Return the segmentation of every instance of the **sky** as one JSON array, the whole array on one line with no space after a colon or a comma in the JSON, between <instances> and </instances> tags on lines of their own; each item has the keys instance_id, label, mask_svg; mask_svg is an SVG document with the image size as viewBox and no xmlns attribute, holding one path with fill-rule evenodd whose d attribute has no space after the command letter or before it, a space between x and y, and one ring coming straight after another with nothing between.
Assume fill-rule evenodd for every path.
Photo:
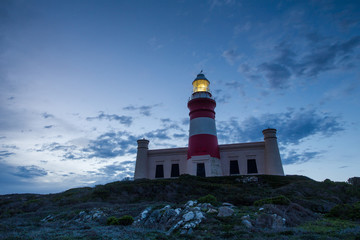
<instances>
[{"instance_id":1,"label":"sky","mask_svg":"<svg viewBox=\"0 0 360 240\"><path fill-rule=\"evenodd\" d=\"M359 141L360 125L360 1L335 1L207 0L133 0L70 0L1 0L0 5L0 194L21 193L54 193L76 187L93 186L132 177L136 157L137 139L146 138L150 140L150 149L156 149L187 146L189 125L187 103L192 91L192 82L202 69L210 82L210 89L217 102L216 121L219 144L259 141L263 141L262 130L269 127L278 129L278 141L285 174L305 175L315 180L346 181L349 177L360 176Z\"/></svg>"}]
</instances>

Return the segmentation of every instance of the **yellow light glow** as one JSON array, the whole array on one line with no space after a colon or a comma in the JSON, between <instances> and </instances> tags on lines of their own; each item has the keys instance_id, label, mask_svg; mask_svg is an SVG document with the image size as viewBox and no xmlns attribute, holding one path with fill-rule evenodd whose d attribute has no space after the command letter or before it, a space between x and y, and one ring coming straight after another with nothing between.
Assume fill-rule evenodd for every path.
<instances>
[{"instance_id":1,"label":"yellow light glow","mask_svg":"<svg viewBox=\"0 0 360 240\"><path fill-rule=\"evenodd\" d=\"M193 92L202 92L209 91L209 82L206 80L197 80L193 82Z\"/></svg>"}]
</instances>

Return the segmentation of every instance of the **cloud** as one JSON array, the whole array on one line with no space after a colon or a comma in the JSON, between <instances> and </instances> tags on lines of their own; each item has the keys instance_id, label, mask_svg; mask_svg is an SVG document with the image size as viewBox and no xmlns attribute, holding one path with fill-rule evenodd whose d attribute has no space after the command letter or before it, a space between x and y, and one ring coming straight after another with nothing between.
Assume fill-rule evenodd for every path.
<instances>
[{"instance_id":1,"label":"cloud","mask_svg":"<svg viewBox=\"0 0 360 240\"><path fill-rule=\"evenodd\" d=\"M76 146L74 145L63 145L59 143L55 142L54 142L47 144L43 144L41 148L36 150L38 152L51 151L49 152L58 151L68 151L76 149Z\"/></svg>"},{"instance_id":2,"label":"cloud","mask_svg":"<svg viewBox=\"0 0 360 240\"><path fill-rule=\"evenodd\" d=\"M346 97L354 96L359 86L359 83L357 82L350 82L350 83L343 85L338 86L325 93L323 97L320 102L320 104L323 104L329 101L330 100L338 99L342 99Z\"/></svg>"},{"instance_id":3,"label":"cloud","mask_svg":"<svg viewBox=\"0 0 360 240\"><path fill-rule=\"evenodd\" d=\"M176 138L187 139L188 137L188 135L186 134L173 134L173 137Z\"/></svg>"},{"instance_id":4,"label":"cloud","mask_svg":"<svg viewBox=\"0 0 360 240\"><path fill-rule=\"evenodd\" d=\"M246 95L246 94L244 90L244 84L241 83L237 81L233 81L231 82L227 82L226 81L225 86L229 88L229 89L236 90L241 94L241 96L245 97ZM227 95L229 94L227 94L226 97L228 97Z\"/></svg>"},{"instance_id":5,"label":"cloud","mask_svg":"<svg viewBox=\"0 0 360 240\"><path fill-rule=\"evenodd\" d=\"M7 151L8 150L1 150L0 153L0 160L1 160L5 158L15 154L15 153Z\"/></svg>"},{"instance_id":6,"label":"cloud","mask_svg":"<svg viewBox=\"0 0 360 240\"><path fill-rule=\"evenodd\" d=\"M54 118L54 115L50 114L49 114L46 112L45 112L41 114L44 119L50 118Z\"/></svg>"},{"instance_id":7,"label":"cloud","mask_svg":"<svg viewBox=\"0 0 360 240\"><path fill-rule=\"evenodd\" d=\"M44 128L49 129L54 127L54 125L48 125L44 126Z\"/></svg>"},{"instance_id":8,"label":"cloud","mask_svg":"<svg viewBox=\"0 0 360 240\"><path fill-rule=\"evenodd\" d=\"M252 26L251 22L247 21L249 22L247 22L242 25L238 25L234 27L234 34L237 35L244 32L249 32L247 31L251 30Z\"/></svg>"},{"instance_id":9,"label":"cloud","mask_svg":"<svg viewBox=\"0 0 360 240\"><path fill-rule=\"evenodd\" d=\"M158 129L145 133L145 137L149 139L167 140L171 139L168 134L168 129L166 128L162 128L164 129Z\"/></svg>"},{"instance_id":10,"label":"cloud","mask_svg":"<svg viewBox=\"0 0 360 240\"><path fill-rule=\"evenodd\" d=\"M332 70L341 69L347 69L355 67L359 59L356 50L360 45L360 36L354 36L347 40L341 41L333 41L329 38L323 37L316 33L308 33L303 36L307 42L303 47L295 42L281 42L273 48L275 57L267 61L262 62L255 67L251 67L248 63L241 63L238 70L244 74L249 80L257 82L263 77L272 89L286 89L290 87L293 82L290 82L290 79L304 78L306 79L318 77L321 73ZM238 55L232 50L228 50L222 54L231 65L236 61ZM299 40L298 42L303 42Z\"/></svg>"},{"instance_id":11,"label":"cloud","mask_svg":"<svg viewBox=\"0 0 360 240\"><path fill-rule=\"evenodd\" d=\"M328 137L333 135L338 132L344 130L343 125L339 120L339 118L326 113L320 113L312 109L308 110L302 109L295 111L291 108L287 112L274 114L264 114L258 117L249 117L240 123L234 117L228 121L220 121L217 125L219 140L225 143L259 141L263 139L261 131L269 127L278 129L278 139L281 144L298 144L306 138L317 134Z\"/></svg>"},{"instance_id":12,"label":"cloud","mask_svg":"<svg viewBox=\"0 0 360 240\"><path fill-rule=\"evenodd\" d=\"M130 154L134 153L134 148L136 151L137 144L136 140L139 138L133 136L128 133L124 131L120 131L116 132L108 132L101 135L94 140L90 140L90 141L87 147L82 150L87 153L89 158L95 158L93 157L102 158L113 158L119 156L123 156L126 154L130 153Z\"/></svg>"},{"instance_id":13,"label":"cloud","mask_svg":"<svg viewBox=\"0 0 360 240\"><path fill-rule=\"evenodd\" d=\"M309 161L320 156L320 152L316 152L306 151L299 153L299 151L297 151L291 150L291 151L286 154L286 155L282 157L282 161L284 165L297 164L304 163Z\"/></svg>"},{"instance_id":14,"label":"cloud","mask_svg":"<svg viewBox=\"0 0 360 240\"><path fill-rule=\"evenodd\" d=\"M122 178L126 177L129 175L126 173L131 173L130 176L133 176L133 174L135 166L135 161L126 161L122 162L116 162L112 164L99 169L99 172L104 174L110 177L114 177L114 176L118 177L120 175L124 175L125 172L125 176L122 176Z\"/></svg>"},{"instance_id":15,"label":"cloud","mask_svg":"<svg viewBox=\"0 0 360 240\"><path fill-rule=\"evenodd\" d=\"M150 116L151 114L151 110L156 107L160 105L161 104L155 104L153 105L145 105L137 107L137 106L130 105L123 108L123 110L134 111L139 111L140 114L146 116Z\"/></svg>"},{"instance_id":16,"label":"cloud","mask_svg":"<svg viewBox=\"0 0 360 240\"><path fill-rule=\"evenodd\" d=\"M89 121L96 120L103 120L114 121L118 121L118 122L127 126L129 126L132 124L133 118L130 116L121 116L114 114L105 114L105 113L101 111L98 116L94 117L88 117L85 119Z\"/></svg>"},{"instance_id":17,"label":"cloud","mask_svg":"<svg viewBox=\"0 0 360 240\"><path fill-rule=\"evenodd\" d=\"M264 63L259 66L259 69L263 71L265 75L269 82L270 87L273 88L285 89L288 88L288 81L291 76L291 74L289 70L283 65L282 65L275 63Z\"/></svg>"},{"instance_id":18,"label":"cloud","mask_svg":"<svg viewBox=\"0 0 360 240\"><path fill-rule=\"evenodd\" d=\"M163 119L160 119L162 123L170 123L171 121L171 119L167 118Z\"/></svg>"},{"instance_id":19,"label":"cloud","mask_svg":"<svg viewBox=\"0 0 360 240\"><path fill-rule=\"evenodd\" d=\"M181 122L182 125L189 126L190 122L190 120L187 116L187 118L183 118Z\"/></svg>"},{"instance_id":20,"label":"cloud","mask_svg":"<svg viewBox=\"0 0 360 240\"><path fill-rule=\"evenodd\" d=\"M47 171L44 169L34 165L30 165L32 166L20 166L16 167L16 171L13 173L12 174L19 177L26 178L33 178L47 175Z\"/></svg>"},{"instance_id":21,"label":"cloud","mask_svg":"<svg viewBox=\"0 0 360 240\"><path fill-rule=\"evenodd\" d=\"M223 56L230 65L234 65L235 62L241 59L241 54L238 54L235 49L230 49L232 50L225 50L222 54L222 58Z\"/></svg>"}]
</instances>

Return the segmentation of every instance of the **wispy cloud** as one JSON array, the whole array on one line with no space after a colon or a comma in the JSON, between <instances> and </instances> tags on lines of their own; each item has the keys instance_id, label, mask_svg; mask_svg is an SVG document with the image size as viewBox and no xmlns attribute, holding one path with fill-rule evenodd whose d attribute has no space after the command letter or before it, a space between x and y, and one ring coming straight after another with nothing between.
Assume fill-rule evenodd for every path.
<instances>
[{"instance_id":1,"label":"wispy cloud","mask_svg":"<svg viewBox=\"0 0 360 240\"><path fill-rule=\"evenodd\" d=\"M43 144L40 149L35 150L38 152L50 151L48 152L59 151L69 151L73 150L77 148L76 145L69 145L61 144L57 142L53 142L51 143Z\"/></svg>"},{"instance_id":2,"label":"wispy cloud","mask_svg":"<svg viewBox=\"0 0 360 240\"><path fill-rule=\"evenodd\" d=\"M1 150L0 153L0 160L4 159L5 158L15 154L16 153L5 150Z\"/></svg>"},{"instance_id":3,"label":"wispy cloud","mask_svg":"<svg viewBox=\"0 0 360 240\"><path fill-rule=\"evenodd\" d=\"M114 121L118 121L118 122L127 126L129 126L132 124L133 120L134 119L130 116L123 116L125 115L120 116L116 114L105 114L105 113L101 111L98 116L92 117L88 117L85 119L89 121L96 120L103 120Z\"/></svg>"},{"instance_id":4,"label":"wispy cloud","mask_svg":"<svg viewBox=\"0 0 360 240\"><path fill-rule=\"evenodd\" d=\"M134 111L139 111L140 114L146 116L150 116L151 114L151 110L154 108L159 106L161 104L156 104L152 105L146 105L138 106L130 105L123 108L123 110Z\"/></svg>"},{"instance_id":5,"label":"wispy cloud","mask_svg":"<svg viewBox=\"0 0 360 240\"><path fill-rule=\"evenodd\" d=\"M54 118L54 115L50 114L46 112L45 112L41 114L44 119L53 118Z\"/></svg>"},{"instance_id":6,"label":"wispy cloud","mask_svg":"<svg viewBox=\"0 0 360 240\"><path fill-rule=\"evenodd\" d=\"M112 164L99 169L99 172L104 174L110 177L114 177L114 176L118 177L119 179L129 176L133 176L134 169L135 165L135 161L125 161L121 162L116 162ZM123 176L119 178L119 177L119 175Z\"/></svg>"},{"instance_id":7,"label":"wispy cloud","mask_svg":"<svg viewBox=\"0 0 360 240\"><path fill-rule=\"evenodd\" d=\"M108 132L101 135L94 140L91 140L86 148L83 149L84 152L87 153L89 158L95 158L93 157L102 158L113 158L119 156L123 156L128 153L132 154L132 153L136 152L137 143L136 141L138 138L124 131L120 131L116 132Z\"/></svg>"},{"instance_id":8,"label":"wispy cloud","mask_svg":"<svg viewBox=\"0 0 360 240\"><path fill-rule=\"evenodd\" d=\"M33 178L47 175L48 174L46 170L37 166L33 165L29 166L20 166L16 167L16 171L13 173L11 174L24 178Z\"/></svg>"},{"instance_id":9,"label":"wispy cloud","mask_svg":"<svg viewBox=\"0 0 360 240\"><path fill-rule=\"evenodd\" d=\"M310 151L304 151L302 152L291 150L284 156L283 155L282 161L284 165L297 164L304 163L312 160L318 157L320 157L321 153L322 152Z\"/></svg>"},{"instance_id":10,"label":"wispy cloud","mask_svg":"<svg viewBox=\"0 0 360 240\"><path fill-rule=\"evenodd\" d=\"M299 47L293 42L282 42L275 46L273 50L275 57L267 61L262 62L256 66L252 67L247 63L242 63L238 70L245 75L250 81L259 80L262 76L266 80L270 88L275 89L286 89L290 87L294 81L289 81L293 78L315 78L322 73L330 70L351 68L355 66L359 60L355 51L360 45L360 36L356 36L344 41L332 41L325 37L313 33L305 35L308 42L305 47ZM226 58L229 63L233 65L236 54L229 50Z\"/></svg>"},{"instance_id":11,"label":"wispy cloud","mask_svg":"<svg viewBox=\"0 0 360 240\"><path fill-rule=\"evenodd\" d=\"M230 65L234 65L237 61L241 59L241 54L237 53L235 49L229 49L231 50L227 50L223 51L222 55Z\"/></svg>"}]
</instances>

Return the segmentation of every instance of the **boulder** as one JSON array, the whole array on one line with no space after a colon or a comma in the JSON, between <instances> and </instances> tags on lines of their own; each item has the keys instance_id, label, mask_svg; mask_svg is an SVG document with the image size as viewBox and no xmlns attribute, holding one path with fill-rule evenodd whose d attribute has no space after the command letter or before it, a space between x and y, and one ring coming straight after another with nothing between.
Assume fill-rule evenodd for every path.
<instances>
[{"instance_id":1,"label":"boulder","mask_svg":"<svg viewBox=\"0 0 360 240\"><path fill-rule=\"evenodd\" d=\"M285 227L286 219L276 214L270 214L262 213L264 214L260 214L257 218L255 224L257 227L266 228L270 228L272 229L279 230Z\"/></svg>"},{"instance_id":2,"label":"boulder","mask_svg":"<svg viewBox=\"0 0 360 240\"><path fill-rule=\"evenodd\" d=\"M225 206L221 206L223 207L219 207L218 211L218 215L216 216L221 217L228 217L233 215L234 214L234 210L232 208Z\"/></svg>"},{"instance_id":3,"label":"boulder","mask_svg":"<svg viewBox=\"0 0 360 240\"><path fill-rule=\"evenodd\" d=\"M224 202L222 205L223 206L225 206L233 208L235 206L233 204Z\"/></svg>"},{"instance_id":4,"label":"boulder","mask_svg":"<svg viewBox=\"0 0 360 240\"><path fill-rule=\"evenodd\" d=\"M245 219L244 219L241 221L243 225L244 225L248 228L252 228L253 227L251 222L249 220Z\"/></svg>"},{"instance_id":5,"label":"boulder","mask_svg":"<svg viewBox=\"0 0 360 240\"><path fill-rule=\"evenodd\" d=\"M215 208L211 208L206 212L209 214L214 213L218 213L218 210L214 209Z\"/></svg>"},{"instance_id":6,"label":"boulder","mask_svg":"<svg viewBox=\"0 0 360 240\"><path fill-rule=\"evenodd\" d=\"M183 218L184 222L187 222L193 219L194 219L195 215L194 212L191 211L183 215Z\"/></svg>"}]
</instances>

